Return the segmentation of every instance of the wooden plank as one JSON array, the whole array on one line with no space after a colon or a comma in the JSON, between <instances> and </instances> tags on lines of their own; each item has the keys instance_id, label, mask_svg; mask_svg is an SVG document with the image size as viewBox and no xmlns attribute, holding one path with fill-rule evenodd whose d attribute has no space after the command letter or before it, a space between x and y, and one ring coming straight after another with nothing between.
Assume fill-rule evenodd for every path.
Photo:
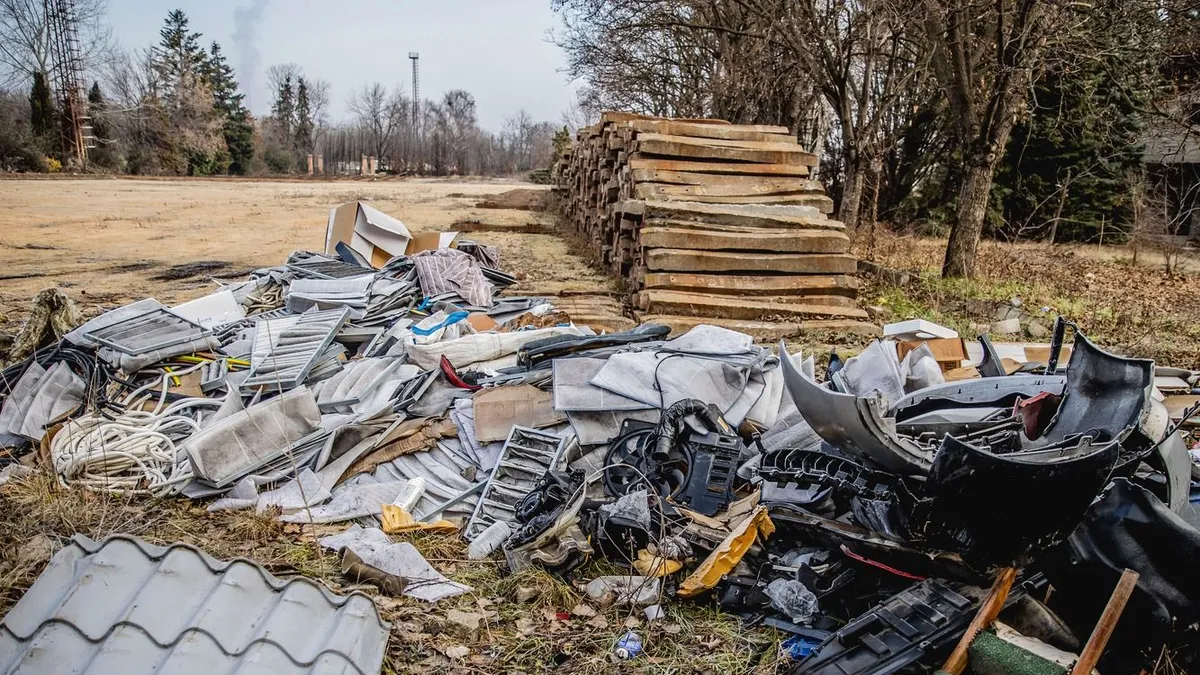
<instances>
[{"instance_id":1,"label":"wooden plank","mask_svg":"<svg viewBox=\"0 0 1200 675\"><path fill-rule=\"evenodd\" d=\"M801 149L798 145L782 143L709 139L696 139L687 137L656 134L640 134L634 145L634 151L638 153L671 157L707 159L741 162L778 163L812 167L818 165L816 156Z\"/></svg>"},{"instance_id":2,"label":"wooden plank","mask_svg":"<svg viewBox=\"0 0 1200 675\"><path fill-rule=\"evenodd\" d=\"M812 228L844 230L844 223L826 218L816 207L801 205L755 205L709 204L682 201L632 200L619 205L621 212L642 215L643 221L656 220L703 223L713 226L784 228L806 229Z\"/></svg>"},{"instance_id":3,"label":"wooden plank","mask_svg":"<svg viewBox=\"0 0 1200 675\"><path fill-rule=\"evenodd\" d=\"M867 312L855 306L816 304L809 298L802 299L769 297L737 298L719 295L658 290L649 290L638 293L638 305L650 313L661 314L683 314L730 319L759 320L775 318L867 319ZM848 298L837 298L838 302L845 302Z\"/></svg>"},{"instance_id":4,"label":"wooden plank","mask_svg":"<svg viewBox=\"0 0 1200 675\"><path fill-rule=\"evenodd\" d=\"M635 182L634 191L637 198L652 199L659 197L666 199L699 200L702 196L720 199L753 196L796 195L825 196L819 183L803 179L791 181L768 180L744 181L734 184L725 184L709 185L702 184L684 185L643 181Z\"/></svg>"},{"instance_id":5,"label":"wooden plank","mask_svg":"<svg viewBox=\"0 0 1200 675\"><path fill-rule=\"evenodd\" d=\"M658 183L676 185L720 187L741 187L749 192L768 193L777 191L823 193L824 189L821 183L807 178L790 176L727 175L689 171L679 171L660 169L633 169L628 172L628 180L635 183Z\"/></svg>"},{"instance_id":6,"label":"wooden plank","mask_svg":"<svg viewBox=\"0 0 1200 675\"><path fill-rule=\"evenodd\" d=\"M848 297L856 297L859 286L858 278L848 275L743 275L699 274L684 272L667 273L646 273L642 282L647 289L661 289L735 295L844 295Z\"/></svg>"},{"instance_id":7,"label":"wooden plank","mask_svg":"<svg viewBox=\"0 0 1200 675\"><path fill-rule=\"evenodd\" d=\"M669 119L648 120L644 119L636 119L624 123L636 132L713 139L797 143L787 127L771 125L715 125Z\"/></svg>"},{"instance_id":8,"label":"wooden plank","mask_svg":"<svg viewBox=\"0 0 1200 675\"><path fill-rule=\"evenodd\" d=\"M1016 569L1012 567L1004 567L997 572L992 588L954 650L943 665L942 670L953 675L960 675L966 667L968 648L979 632L991 624L1003 608L1016 576Z\"/></svg>"},{"instance_id":9,"label":"wooden plank","mask_svg":"<svg viewBox=\"0 0 1200 675\"><path fill-rule=\"evenodd\" d=\"M644 251L645 263L649 271L725 272L748 272L794 274L851 274L856 272L857 262L853 256L841 254L767 254L685 250L679 249L648 249Z\"/></svg>"},{"instance_id":10,"label":"wooden plank","mask_svg":"<svg viewBox=\"0 0 1200 675\"><path fill-rule=\"evenodd\" d=\"M673 200L715 204L801 205L813 207L826 214L831 213L833 208L832 199L822 194L787 193L771 194L702 194L706 192L743 192L742 188L724 189L699 186L682 186L651 184L636 184L634 190L634 197L640 199Z\"/></svg>"},{"instance_id":11,"label":"wooden plank","mask_svg":"<svg viewBox=\"0 0 1200 675\"><path fill-rule=\"evenodd\" d=\"M1139 575L1136 571L1125 569L1109 599L1088 641L1081 652L1079 658L1071 671L1071 675L1091 675L1101 656L1131 595L1136 587Z\"/></svg>"},{"instance_id":12,"label":"wooden plank","mask_svg":"<svg viewBox=\"0 0 1200 675\"><path fill-rule=\"evenodd\" d=\"M661 170L681 172L691 172L720 175L753 175L807 177L810 171L808 166L771 163L757 163L753 164L722 162L693 161L641 156L635 153L629 156L628 165L632 170Z\"/></svg>"},{"instance_id":13,"label":"wooden plank","mask_svg":"<svg viewBox=\"0 0 1200 675\"><path fill-rule=\"evenodd\" d=\"M793 232L809 230L835 231L840 232L845 230L840 222L829 219L820 214L815 214L819 219L814 218L810 223L802 224L787 222L773 222L771 226L747 226L656 218L643 219L638 216L628 216L638 222L644 227L670 228L703 231L712 231L753 234L763 230L785 230Z\"/></svg>"},{"instance_id":14,"label":"wooden plank","mask_svg":"<svg viewBox=\"0 0 1200 675\"><path fill-rule=\"evenodd\" d=\"M640 244L646 248L693 249L712 251L757 251L787 253L845 253L850 247L850 240L843 232L834 230L813 230L759 229L751 233L677 228L645 227L640 230Z\"/></svg>"},{"instance_id":15,"label":"wooden plank","mask_svg":"<svg viewBox=\"0 0 1200 675\"><path fill-rule=\"evenodd\" d=\"M637 315L641 323L658 323L668 326L676 336L684 333L698 325L704 324L715 325L751 335L756 342L775 343L781 340L818 332L840 335L855 335L869 337L877 337L881 334L880 327L870 323L846 319L838 319L787 321L766 321L658 314Z\"/></svg>"},{"instance_id":16,"label":"wooden plank","mask_svg":"<svg viewBox=\"0 0 1200 675\"><path fill-rule=\"evenodd\" d=\"M731 122L722 119L710 118L663 118L635 113L616 111L605 111L601 113L601 119L598 125L592 126L598 128L608 123L620 124L635 120L655 120L672 119L675 121L711 125L731 125Z\"/></svg>"}]
</instances>

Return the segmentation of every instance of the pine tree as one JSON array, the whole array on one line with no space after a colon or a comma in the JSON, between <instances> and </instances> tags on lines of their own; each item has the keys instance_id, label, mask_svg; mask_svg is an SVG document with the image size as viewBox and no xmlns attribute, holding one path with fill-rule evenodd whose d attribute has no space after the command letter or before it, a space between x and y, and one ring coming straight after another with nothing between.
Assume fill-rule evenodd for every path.
<instances>
[{"instance_id":1,"label":"pine tree","mask_svg":"<svg viewBox=\"0 0 1200 675\"><path fill-rule=\"evenodd\" d=\"M153 50L153 67L166 98L170 99L187 80L197 76L208 69L206 54L200 46L201 33L189 31L187 15L182 10L176 9L168 13L163 27L160 31L160 42Z\"/></svg>"},{"instance_id":2,"label":"pine tree","mask_svg":"<svg viewBox=\"0 0 1200 675\"><path fill-rule=\"evenodd\" d=\"M34 135L40 137L48 135L54 128L55 112L50 91L43 73L37 71L34 75L30 96L31 116L31 128Z\"/></svg>"},{"instance_id":3,"label":"pine tree","mask_svg":"<svg viewBox=\"0 0 1200 675\"><path fill-rule=\"evenodd\" d=\"M108 126L108 120L105 100L102 94L99 83L94 81L88 95L88 112L91 119L92 133L96 140L96 146L88 151L89 162L108 169L117 169L120 163L119 156L112 142Z\"/></svg>"},{"instance_id":4,"label":"pine tree","mask_svg":"<svg viewBox=\"0 0 1200 675\"><path fill-rule=\"evenodd\" d=\"M280 83L272 109L272 115L279 126L284 138L291 139L295 123L295 94L290 74Z\"/></svg>"},{"instance_id":5,"label":"pine tree","mask_svg":"<svg viewBox=\"0 0 1200 675\"><path fill-rule=\"evenodd\" d=\"M299 77L296 93L294 145L301 160L308 154L313 151L313 133L314 129L311 114L307 85L304 78Z\"/></svg>"},{"instance_id":6,"label":"pine tree","mask_svg":"<svg viewBox=\"0 0 1200 675\"><path fill-rule=\"evenodd\" d=\"M993 202L1014 235L1020 228L1059 240L1097 240L1101 227L1105 227L1105 239L1128 228L1132 214L1129 197L1140 159L1143 122L1139 112L1150 92L1137 90L1138 77L1128 77L1129 68L1140 68L1132 37L1124 34L1123 26L1106 24L1109 44L1097 57L1057 64L1045 72L1036 84L1028 117L1014 128L992 193ZM1091 20L1104 23L1107 19L1102 9Z\"/></svg>"},{"instance_id":7,"label":"pine tree","mask_svg":"<svg viewBox=\"0 0 1200 675\"><path fill-rule=\"evenodd\" d=\"M253 128L248 110L243 105L244 95L238 92L238 84L233 70L226 60L218 43L214 41L211 45L203 73L213 93L214 108L223 115L223 134L230 161L228 171L233 174L243 175L248 171L254 155Z\"/></svg>"}]
</instances>

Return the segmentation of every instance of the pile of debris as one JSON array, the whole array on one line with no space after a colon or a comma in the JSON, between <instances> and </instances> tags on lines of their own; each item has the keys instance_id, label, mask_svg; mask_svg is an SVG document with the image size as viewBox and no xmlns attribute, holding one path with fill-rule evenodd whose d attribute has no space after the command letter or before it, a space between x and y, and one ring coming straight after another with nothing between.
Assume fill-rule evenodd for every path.
<instances>
[{"instance_id":1,"label":"pile of debris","mask_svg":"<svg viewBox=\"0 0 1200 675\"><path fill-rule=\"evenodd\" d=\"M808 177L818 158L802 149L785 127L731 124L722 120L677 120L606 111L598 124L582 129L556 165L557 190L565 221L588 240L602 267L628 282L644 319L684 330L700 323L692 317L703 317L711 323L775 339L813 328L872 333L865 312L857 306L856 260L848 254L850 243L843 224L826 216L833 208L820 183Z\"/></svg>"},{"instance_id":2,"label":"pile of debris","mask_svg":"<svg viewBox=\"0 0 1200 675\"><path fill-rule=\"evenodd\" d=\"M492 557L513 571L539 567L581 587L595 602L632 605L654 622L669 598L705 602L784 633L788 673L892 673L911 666L988 673L986 664L1021 659L1048 672L1135 672L1169 649L1177 666L1197 658L1200 580L1191 568L1200 551L1189 435L1197 406L1164 405L1158 384L1195 392L1200 375L1106 353L1061 321L1041 362L1002 357L985 336L976 365L963 368L967 344L926 321L887 327L885 338L845 362L833 355L822 384L812 359L757 344L749 334L701 324L671 339L669 327L651 323L607 335L569 322L550 299L504 295L513 278L498 269L498 251L450 236L413 237L395 220L359 203L332 212L324 254L304 252L175 308L147 299L104 312L4 371L0 384L1 483L43 466L67 488L199 500L210 510L256 509L295 524L347 524L319 544L339 554L343 573L384 593L432 603L473 590L439 572L402 534L427 531L461 533L472 559ZM389 629L368 595L336 595L309 579L280 580L249 560L221 561L182 543L164 548L117 534L101 543L80 537L56 554L37 581L0 623L0 673L228 670L248 659L263 669L380 673ZM612 637L618 658L651 648L623 628ZM583 579L583 563L601 557L625 573Z\"/></svg>"}]
</instances>

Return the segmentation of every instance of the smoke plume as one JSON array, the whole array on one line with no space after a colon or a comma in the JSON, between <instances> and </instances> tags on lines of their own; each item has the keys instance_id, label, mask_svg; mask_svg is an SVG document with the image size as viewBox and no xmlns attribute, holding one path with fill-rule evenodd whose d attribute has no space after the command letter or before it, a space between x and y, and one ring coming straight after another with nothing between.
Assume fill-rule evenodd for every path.
<instances>
[{"instance_id":1,"label":"smoke plume","mask_svg":"<svg viewBox=\"0 0 1200 675\"><path fill-rule=\"evenodd\" d=\"M235 29L232 37L238 60L238 74L245 97L246 106L253 113L258 86L261 56L257 46L257 30L269 0L251 0L250 5L235 7L234 12Z\"/></svg>"}]
</instances>

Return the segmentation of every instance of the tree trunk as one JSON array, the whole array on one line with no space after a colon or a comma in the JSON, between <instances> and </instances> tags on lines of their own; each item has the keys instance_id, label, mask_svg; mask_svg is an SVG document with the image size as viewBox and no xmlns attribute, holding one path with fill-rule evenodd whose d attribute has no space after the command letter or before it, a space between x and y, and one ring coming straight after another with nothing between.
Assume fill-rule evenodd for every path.
<instances>
[{"instance_id":1,"label":"tree trunk","mask_svg":"<svg viewBox=\"0 0 1200 675\"><path fill-rule=\"evenodd\" d=\"M995 162L984 160L970 163L959 191L955 223L949 236L942 274L944 278L957 277L974 278L977 251L993 183Z\"/></svg>"},{"instance_id":2,"label":"tree trunk","mask_svg":"<svg viewBox=\"0 0 1200 675\"><path fill-rule=\"evenodd\" d=\"M855 161L846 161L845 183L838 212L838 217L846 227L847 233L852 236L857 226L865 184L866 170Z\"/></svg>"}]
</instances>

